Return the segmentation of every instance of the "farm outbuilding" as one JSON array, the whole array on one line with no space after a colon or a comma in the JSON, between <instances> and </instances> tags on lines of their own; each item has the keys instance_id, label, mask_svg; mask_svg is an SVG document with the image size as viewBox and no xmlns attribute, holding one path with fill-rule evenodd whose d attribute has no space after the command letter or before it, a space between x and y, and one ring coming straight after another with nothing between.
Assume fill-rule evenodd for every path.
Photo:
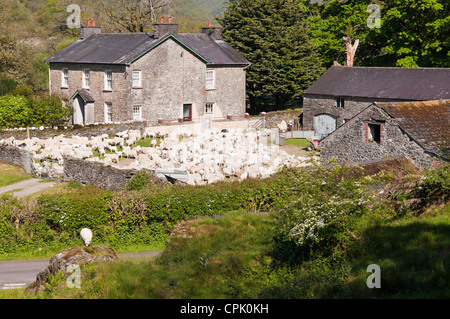
<instances>
[{"instance_id":1,"label":"farm outbuilding","mask_svg":"<svg viewBox=\"0 0 450 319\"><path fill-rule=\"evenodd\" d=\"M326 137L321 142L321 158L326 161L336 157L339 164L353 164L386 159L396 157L404 157L420 168L430 167L445 155L444 151L448 146L450 139L450 100L445 101L406 102L390 103L373 103L359 113Z\"/></svg>"}]
</instances>

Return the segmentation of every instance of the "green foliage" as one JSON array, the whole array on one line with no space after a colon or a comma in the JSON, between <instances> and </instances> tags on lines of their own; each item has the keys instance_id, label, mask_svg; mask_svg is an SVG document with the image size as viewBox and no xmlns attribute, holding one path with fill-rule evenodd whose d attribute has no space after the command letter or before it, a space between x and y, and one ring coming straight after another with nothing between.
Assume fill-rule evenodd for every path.
<instances>
[{"instance_id":1,"label":"green foliage","mask_svg":"<svg viewBox=\"0 0 450 319\"><path fill-rule=\"evenodd\" d=\"M218 19L223 27L223 36L226 41L252 63L251 67L247 70L247 91L251 113L300 106L302 92L312 84L324 70L321 65L322 63L315 47L308 37L309 31L306 9L295 0L244 0L242 1L229 1L223 18Z\"/></svg>"},{"instance_id":2,"label":"green foliage","mask_svg":"<svg viewBox=\"0 0 450 319\"><path fill-rule=\"evenodd\" d=\"M29 101L25 97L21 96L12 96L9 95L0 97L0 128L11 127L23 127L29 125L30 114Z\"/></svg>"},{"instance_id":3,"label":"green foliage","mask_svg":"<svg viewBox=\"0 0 450 319\"><path fill-rule=\"evenodd\" d=\"M13 91L17 85L17 83L13 80L3 75L0 75L0 96L6 95L7 94Z\"/></svg>"},{"instance_id":4,"label":"green foliage","mask_svg":"<svg viewBox=\"0 0 450 319\"><path fill-rule=\"evenodd\" d=\"M345 49L342 38L349 35L353 40L359 39L360 43L355 55L355 65L372 66L421 67L448 67L450 61L449 40L448 35L450 31L450 2L443 0L376 0L349 0L345 1L333 0L322 6L316 6L314 13L309 19L311 27L311 39L318 47L326 67L331 66L334 60L344 65L346 58ZM379 6L381 10L381 28L369 28L367 23L370 13L366 10L371 3Z\"/></svg>"},{"instance_id":5,"label":"green foliage","mask_svg":"<svg viewBox=\"0 0 450 319\"><path fill-rule=\"evenodd\" d=\"M71 109L63 104L63 100L56 96L51 96L34 94L27 98L24 96L11 96L13 95L0 96L0 128L24 127L29 126L55 126L61 124L62 120L71 114ZM22 85L18 85L15 90L22 93L27 94L31 94L29 87Z\"/></svg>"}]
</instances>

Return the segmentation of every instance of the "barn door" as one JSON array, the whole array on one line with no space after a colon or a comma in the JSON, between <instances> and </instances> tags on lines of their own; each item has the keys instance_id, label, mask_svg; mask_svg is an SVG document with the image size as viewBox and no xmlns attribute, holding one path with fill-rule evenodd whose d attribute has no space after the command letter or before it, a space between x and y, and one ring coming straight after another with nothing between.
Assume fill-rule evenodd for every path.
<instances>
[{"instance_id":1,"label":"barn door","mask_svg":"<svg viewBox=\"0 0 450 319\"><path fill-rule=\"evenodd\" d=\"M314 120L315 136L319 137L321 139L336 130L337 124L336 118L333 116L329 114L322 114L314 116Z\"/></svg>"}]
</instances>

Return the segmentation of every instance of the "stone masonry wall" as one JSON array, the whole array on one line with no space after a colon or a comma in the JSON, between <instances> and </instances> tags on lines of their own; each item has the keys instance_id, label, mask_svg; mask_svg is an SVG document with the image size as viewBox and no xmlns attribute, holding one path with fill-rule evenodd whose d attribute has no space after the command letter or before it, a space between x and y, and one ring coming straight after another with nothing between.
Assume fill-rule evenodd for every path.
<instances>
[{"instance_id":1,"label":"stone masonry wall","mask_svg":"<svg viewBox=\"0 0 450 319\"><path fill-rule=\"evenodd\" d=\"M280 111L268 112L266 115L266 120L265 124L266 128L278 128L278 124L279 124L284 120L288 125L292 119L292 123L294 123L294 119L298 119L301 114L302 114L302 110L291 110L287 111Z\"/></svg>"},{"instance_id":2,"label":"stone masonry wall","mask_svg":"<svg viewBox=\"0 0 450 319\"><path fill-rule=\"evenodd\" d=\"M23 168L27 174L34 175L35 172L33 162L33 158L31 153L24 150L19 149L13 146L5 145L0 145L0 162L3 162Z\"/></svg>"},{"instance_id":3,"label":"stone masonry wall","mask_svg":"<svg viewBox=\"0 0 450 319\"><path fill-rule=\"evenodd\" d=\"M200 116L206 102L206 92L205 88L206 74L206 65L196 57L172 40L169 39L133 63L130 67L130 76L133 70L141 70L142 74L142 89L131 88L130 105L142 105L142 116L149 121L156 121L160 118L167 120L176 120L183 116L183 104L193 104L193 119Z\"/></svg>"},{"instance_id":4,"label":"stone masonry wall","mask_svg":"<svg viewBox=\"0 0 450 319\"><path fill-rule=\"evenodd\" d=\"M206 99L205 103L214 103L214 119L222 119L230 115L235 118L238 117L242 118L245 114L246 102L246 74L243 68L217 67L210 69L215 70L215 89L206 91ZM201 113L203 117L205 110L204 106Z\"/></svg>"},{"instance_id":5,"label":"stone masonry wall","mask_svg":"<svg viewBox=\"0 0 450 319\"><path fill-rule=\"evenodd\" d=\"M108 102L112 103L113 121L124 121L132 119L132 110L126 107L130 83L129 79L132 75L127 75L125 66L117 65L83 64L57 63L51 63L50 80L51 88L51 92L69 98L73 96L77 90L83 87L82 79L83 75L83 70L90 69L90 86L89 91L91 95L95 100L94 107L94 122L105 123L105 103ZM105 71L112 71L112 80L113 86L111 91L105 90ZM62 87L62 71L65 67L69 70L68 88Z\"/></svg>"},{"instance_id":6,"label":"stone masonry wall","mask_svg":"<svg viewBox=\"0 0 450 319\"><path fill-rule=\"evenodd\" d=\"M390 118L387 114L376 106L372 106L359 114L352 120L324 139L321 144L321 158L326 162L332 158L336 158L340 164L360 163L370 161L381 160L393 157L405 157L419 167L423 168L431 166L432 162L432 157L425 153L424 149L406 135L400 128L394 119ZM381 143L371 142L367 141L367 124L378 124L382 126L381 139Z\"/></svg>"},{"instance_id":7,"label":"stone masonry wall","mask_svg":"<svg viewBox=\"0 0 450 319\"><path fill-rule=\"evenodd\" d=\"M111 190L120 190L124 188L127 183L137 172L137 170L131 169L118 169L110 166L106 166L101 163L92 162L68 157L64 161L64 178L66 181L71 180L87 185L91 184Z\"/></svg>"}]
</instances>

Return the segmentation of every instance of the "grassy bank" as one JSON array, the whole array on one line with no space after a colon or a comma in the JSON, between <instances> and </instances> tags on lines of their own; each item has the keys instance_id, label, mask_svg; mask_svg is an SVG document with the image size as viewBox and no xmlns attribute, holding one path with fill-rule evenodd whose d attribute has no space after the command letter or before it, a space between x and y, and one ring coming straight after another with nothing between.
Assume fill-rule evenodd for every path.
<instances>
[{"instance_id":1,"label":"grassy bank","mask_svg":"<svg viewBox=\"0 0 450 319\"><path fill-rule=\"evenodd\" d=\"M448 167L423 174L406 168L401 175L398 168L368 177L362 169L334 167L330 169L316 168L283 172L284 190L288 192L290 204L277 205L276 200L265 206L261 204L264 197L260 197L256 206L263 209L229 209L225 206L217 213L194 217L178 225L160 258L154 260L126 261L86 266L82 268L82 289L68 289L62 276L54 277L46 291L37 297L46 298L450 298L450 219ZM381 289L369 289L365 283L369 275L366 268L371 264L378 264L381 270ZM271 190L282 185L272 180L263 182ZM230 196L223 184L219 189L222 195ZM178 198L179 204L187 199ZM187 234L187 238L176 234ZM415 186L406 187L409 182ZM292 198L295 193L298 200Z\"/></svg>"},{"instance_id":2,"label":"grassy bank","mask_svg":"<svg viewBox=\"0 0 450 319\"><path fill-rule=\"evenodd\" d=\"M24 170L16 166L11 165L3 163L0 163L0 187L7 186L25 180L32 178L24 172Z\"/></svg>"},{"instance_id":3,"label":"grassy bank","mask_svg":"<svg viewBox=\"0 0 450 319\"><path fill-rule=\"evenodd\" d=\"M40 195L33 206L8 196L1 198L0 213L1 255L40 250L52 251L80 244L78 234L80 227L90 227L94 232L94 244L107 244L118 250L163 245L165 252L157 260L126 261L82 266L82 289L67 289L62 274L53 278L45 291L37 297L50 298L352 298L408 298L449 297L450 277L450 236L449 206L450 188L449 166L426 172L419 172L402 162L393 161L388 165L384 163L379 167L312 167L297 169L284 169L270 179L199 186L157 186L145 181L145 176L138 176L136 181L129 182L132 190L111 192L75 184L65 194ZM372 263L381 267L381 289L367 289L367 267Z\"/></svg>"}]
</instances>

